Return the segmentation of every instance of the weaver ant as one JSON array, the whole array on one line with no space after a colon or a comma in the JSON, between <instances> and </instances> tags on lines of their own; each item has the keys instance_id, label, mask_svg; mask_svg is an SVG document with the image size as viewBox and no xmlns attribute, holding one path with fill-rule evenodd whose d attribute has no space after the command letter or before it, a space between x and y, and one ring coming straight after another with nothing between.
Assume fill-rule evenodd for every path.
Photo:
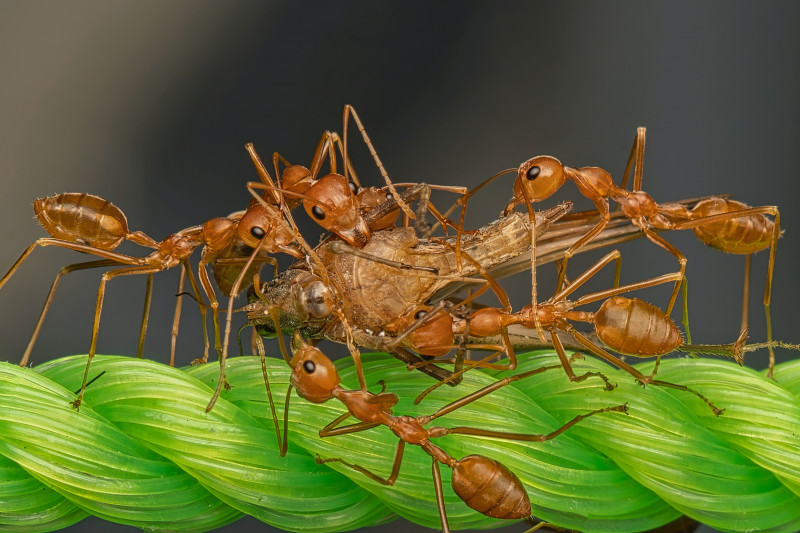
<instances>
[{"instance_id":1,"label":"weaver ant","mask_svg":"<svg viewBox=\"0 0 800 533\"><path fill-rule=\"evenodd\" d=\"M569 168L551 156L537 156L519 165L512 199L504 210L507 215L517 205L524 202L530 210L530 204L548 198L568 180L573 180L582 194L594 202L601 216L596 225L566 251L559 270L557 291L564 285L567 261L576 251L594 238L607 225L610 215L609 198L618 203L622 211L650 240L676 257L680 264L681 279L675 285L666 310L669 316L677 297L678 290L685 279L686 256L656 233L653 229L670 230L692 229L702 242L728 253L747 254L745 277L749 279L749 255L769 247L770 253L764 297L768 342L772 340L769 309L775 252L780 234L780 215L776 206L750 207L742 203L722 198L711 198L700 201L690 210L678 203L656 203L650 195L641 190L645 144L645 128L639 127L637 132L620 186L616 186L607 171L596 167ZM742 329L746 329L749 285L746 281L742 318ZM632 190L625 189L632 163L634 169ZM683 323L689 337L687 310L684 296ZM770 345L770 376L774 365L774 353ZM773 222L764 215L773 215Z\"/></svg>"},{"instance_id":2,"label":"weaver ant","mask_svg":"<svg viewBox=\"0 0 800 533\"><path fill-rule=\"evenodd\" d=\"M429 416L395 416L391 411L398 401L398 396L383 390L377 394L364 390L350 390L342 388L336 368L327 356L304 340L298 331L294 333L293 343L292 372L285 405L283 439L278 435L282 455L287 449L288 406L292 387L296 388L299 396L313 403L324 403L335 398L344 404L348 411L334 420L319 432L320 437L329 437L362 431L379 426L386 426L399 438L391 472L386 478L360 465L348 462L340 458L316 458L319 464L336 462L354 470L383 485L393 485L398 477L406 444L418 445L432 458L432 472L438 509L443 531L450 532L445 509L439 463L445 464L453 470L452 483L454 492L470 507L490 517L513 519L528 518L531 513L530 500L519 478L500 462L482 455L469 455L458 460L431 441L436 438L458 434L530 442L544 442L554 438L588 417L607 412L627 413L627 404L601 408L575 417L548 434L525 434L487 430L471 427L424 427L433 421L514 382L536 375L559 366L543 367L503 379L447 404ZM351 415L359 421L355 424L339 427Z\"/></svg>"}]
</instances>

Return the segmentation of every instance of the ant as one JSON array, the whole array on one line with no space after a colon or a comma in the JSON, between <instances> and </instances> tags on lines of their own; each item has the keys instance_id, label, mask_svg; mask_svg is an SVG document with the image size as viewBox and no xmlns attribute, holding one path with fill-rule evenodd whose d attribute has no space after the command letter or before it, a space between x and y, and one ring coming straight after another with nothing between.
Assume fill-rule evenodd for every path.
<instances>
[{"instance_id":1,"label":"ant","mask_svg":"<svg viewBox=\"0 0 800 533\"><path fill-rule=\"evenodd\" d=\"M97 256L103 260L73 264L62 268L52 285L33 335L19 364L26 365L36 339L61 277L70 272L83 269L103 267L124 267L107 271L102 275L99 287L87 364L80 395L73 404L76 408L80 406L88 378L89 367L96 350L97 337L107 281L119 276L148 274L147 295L140 337L139 355L142 349L152 287L152 274L180 265L187 272L197 300L201 300L188 260L195 249L202 247L199 273L201 285L212 304L215 332L215 345L224 363L224 353L220 342L216 298L205 267L238 238L254 249L253 253L234 286L237 292L241 281L260 250L288 253L296 257L306 256L296 244L298 233L286 224L274 208L253 201L246 212L211 219L200 226L193 226L172 234L159 243L141 231L130 232L125 214L110 202L97 196L75 193L65 193L34 201L34 211L41 225L52 236L38 239L27 248L0 281L0 290L37 246L57 246ZM155 251L145 257L138 257L119 253L114 251L125 239ZM208 341L204 329L205 349L203 361L208 358ZM201 315L205 326L205 306L200 304ZM222 365L220 384L224 383L224 365ZM208 407L212 408L218 394L218 390Z\"/></svg>"},{"instance_id":2,"label":"ant","mask_svg":"<svg viewBox=\"0 0 800 533\"><path fill-rule=\"evenodd\" d=\"M292 387L296 388L299 396L313 403L324 403L335 398L344 404L348 411L320 430L319 434L322 438L358 432L380 426L388 427L399 439L394 457L391 473L386 478L363 467L340 458L315 458L318 464L336 462L363 474L375 482L391 486L398 477L406 443L420 446L432 459L432 470L438 509L443 531L450 532L445 509L439 464L445 464L453 470L452 485L455 492L468 506L487 516L508 519L528 518L531 513L530 500L519 478L500 462L482 455L468 455L458 460L434 443L433 439L455 434L479 436L529 442L543 442L553 439L584 419L598 414L610 412L628 413L627 404L601 408L575 417L562 426L547 434L524 434L487 430L471 427L425 427L434 420L508 385L559 366L543 367L503 379L447 404L430 415L414 417L393 415L392 409L398 402L398 395L385 392L385 386L378 395L365 390L348 390L340 386L340 378L331 360L317 348L307 343L299 332L295 332L293 339L293 355L290 364L292 370L284 415L284 436L279 438L281 453L285 455L288 445L286 430L288 423L288 403ZM350 416L358 419L357 423L339 427Z\"/></svg>"},{"instance_id":3,"label":"ant","mask_svg":"<svg viewBox=\"0 0 800 533\"><path fill-rule=\"evenodd\" d=\"M770 253L764 297L768 342L772 340L769 309L775 252L780 234L780 216L776 206L750 207L742 203L721 198L711 198L700 201L690 210L678 203L657 204L650 195L641 190L646 128L640 127L637 131L620 187L616 186L607 171L596 167L569 168L551 156L537 156L519 165L514 186L514 196L505 209L504 214L510 213L517 204L524 203L530 208L530 203L548 198L568 180L574 181L582 194L593 201L602 216L595 226L565 252L559 271L557 290L563 286L567 262L576 251L595 237L607 224L610 216L609 198L618 203L621 210L650 240L676 257L680 265L681 279L675 284L666 312L670 314L682 282L685 290L685 274L686 256L657 234L653 229L670 230L693 229L696 236L703 242L722 251L747 255L745 277L749 277L749 255L769 247ZM746 280L741 328L746 329L749 284ZM683 321L689 339L688 315L684 293ZM632 163L634 168L632 190L625 189ZM774 353L770 345L770 376L774 365ZM768 219L765 215L773 215L774 221Z\"/></svg>"},{"instance_id":4,"label":"ant","mask_svg":"<svg viewBox=\"0 0 800 533\"><path fill-rule=\"evenodd\" d=\"M454 318L447 310L437 309L423 316L398 339L409 337L432 353L443 354L451 349L455 338L471 336L479 338L500 335L504 340L502 347L486 345L481 348L505 349L514 369L516 361L511 344L506 337L508 326L518 324L526 328L535 328L537 323L547 332L565 371L572 383L594 376L604 379L607 391L615 388L603 374L591 372L578 376L574 373L557 330L569 333L580 345L591 353L631 374L642 385L651 384L690 392L704 401L717 416L723 412L701 394L685 386L654 379L661 356L678 349L692 353L710 353L732 356L739 364L743 364L743 353L761 347L761 345L744 346L746 330L733 345L686 345L675 323L660 308L639 299L623 297L619 294L680 280L680 273L667 274L654 278L589 294L572 301L566 298L612 261L619 261L620 251L613 250L548 300L536 306L527 305L515 313L489 307L476 310L464 318ZM619 353L636 357L657 357L656 364L651 375L647 376L576 330L571 321L587 322L594 326L595 334L606 346ZM603 300L598 312L576 311L577 307ZM471 363L469 367L488 366L485 362L496 356L498 351L483 360ZM416 403L442 383L437 383L418 397ZM447 380L454 380L467 369L454 372ZM765 346L774 345L770 340Z\"/></svg>"},{"instance_id":5,"label":"ant","mask_svg":"<svg viewBox=\"0 0 800 533\"><path fill-rule=\"evenodd\" d=\"M463 187L403 183L399 184L392 183L360 119L352 106L345 104L343 116L344 139L334 132L326 131L320 138L309 168L298 164L291 164L278 153L273 153L273 164L276 175L281 177L277 185L269 178L266 169L250 144L248 150L264 185L258 187L274 192L272 202L277 204L284 200L290 209L296 207L301 201L309 217L326 230L336 235L352 246L361 249L369 240L371 232L391 227L399 215L398 207L409 219L417 219L415 224L418 234L427 236L431 226L425 220L425 214L428 209L442 225L457 228L452 222L444 218L429 201L432 189L452 192L463 195L468 190ZM386 183L386 189L361 188L347 152L347 136L351 114L361 135ZM388 202L392 202L392 208L379 217L366 218L366 213ZM399 195L396 188L400 186L408 187L419 186L413 195ZM343 173L337 173L336 147L343 158ZM325 157L329 160L330 172L318 178ZM418 200L419 206L414 214L408 206L408 201ZM278 170L281 163L285 166L283 171Z\"/></svg>"}]
</instances>

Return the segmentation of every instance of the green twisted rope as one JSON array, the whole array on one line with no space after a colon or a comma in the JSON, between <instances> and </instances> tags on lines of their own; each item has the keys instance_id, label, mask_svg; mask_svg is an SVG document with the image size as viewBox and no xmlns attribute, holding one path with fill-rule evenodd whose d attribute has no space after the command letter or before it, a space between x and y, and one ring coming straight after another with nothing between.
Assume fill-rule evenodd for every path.
<instances>
[{"instance_id":1,"label":"green twisted rope","mask_svg":"<svg viewBox=\"0 0 800 533\"><path fill-rule=\"evenodd\" d=\"M228 379L233 386L209 413L203 412L219 372L215 364L184 371L146 360L107 356L96 356L91 369L106 373L89 387L79 413L69 405L82 379L85 355L54 360L33 370L0 362L0 528L4 531L51 531L76 522L89 514L152 531L207 531L231 522L246 513L281 528L296 531L342 531L389 521L397 514L429 527L439 527L428 456L415 446L407 446L399 478L394 487L385 487L335 462L317 466L313 456L340 457L386 475L390 469L397 440L385 427L321 440L317 431L345 410L338 401L316 406L292 394L289 455L280 458L258 358L245 357L229 360ZM439 426L464 425L515 432L546 433L577 414L628 401L629 415L610 413L588 418L555 439L537 444L452 435L436 441L456 458L476 452L499 460L519 476L529 492L535 516L562 526L587 531L641 531L664 525L683 513L721 530L798 531L800 518L800 360L776 367L776 384L759 373L725 361L705 359L663 361L658 377L691 386L727 410L718 418L695 395L652 386L641 388L627 375L590 358L575 362L575 371L601 370L620 386L608 392L597 379L571 384L561 370L552 370L508 386L441 419ZM430 384L430 378L408 371L389 356L365 354L365 371L371 391L380 378L401 398L396 414L424 414L497 378L471 371L457 388L441 387L417 407L410 401ZM449 520L453 529L491 527L499 523L468 508L449 488L450 470L442 469ZM282 360L270 360L269 370L275 398L281 405L290 374ZM517 372L558 363L552 352L524 355ZM346 387L356 386L351 361L338 363Z\"/></svg>"}]
</instances>

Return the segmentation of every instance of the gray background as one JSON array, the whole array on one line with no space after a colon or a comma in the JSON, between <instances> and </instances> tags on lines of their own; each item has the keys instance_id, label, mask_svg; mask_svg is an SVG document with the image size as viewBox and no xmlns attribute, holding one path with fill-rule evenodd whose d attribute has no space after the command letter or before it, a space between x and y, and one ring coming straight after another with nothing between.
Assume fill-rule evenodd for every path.
<instances>
[{"instance_id":1,"label":"gray background","mask_svg":"<svg viewBox=\"0 0 800 533\"><path fill-rule=\"evenodd\" d=\"M32 216L33 199L61 192L90 192L114 202L126 212L131 227L161 239L173 231L246 207L249 198L243 183L256 177L242 144L252 140L264 157L277 150L292 161L307 162L323 129L341 129L342 104L351 103L357 108L391 176L397 181L413 180L474 186L492 174L537 154L552 154L570 166L598 165L620 176L637 126L649 127L644 188L660 201L726 192L752 205L779 205L786 234L780 241L774 279L773 323L775 338L798 342L793 309L800 299L794 273L800 224L796 216L800 36L796 30L800 5L788 2L573 2L439 3L234 2L4 2L0 7L0 181L3 193L0 268L11 265L21 251L44 233ZM743 258L711 251L687 232L667 237L687 254L693 336L699 342L731 342L738 332ZM2 358L15 361L23 351L50 282L60 266L84 259L75 252L50 248L36 251L0 294ZM36 362L87 350L99 272L81 272L64 281L33 355ZM144 279L117 279L109 286L98 352L135 354ZM151 358L166 361L177 271L158 275L147 352ZM676 261L652 244L638 242L624 247L623 281L632 281L675 270ZM754 259L751 323L753 340L765 339L761 296L766 254ZM472 210L474 225L494 218L510 196L510 178L493 189ZM178 348L182 364L197 356L200 345L194 309L188 304ZM365 151L358 146L355 159L365 182L381 183ZM265 530L263 525L247 518L221 531ZM70 531L111 530L107 524L87 520ZM524 305L530 278L521 276L515 306ZM568 184L559 198L577 198L576 187ZM754 355L750 363L763 367L766 355ZM540 278L545 285L554 271L543 270ZM663 290L651 299L666 300Z\"/></svg>"}]
</instances>

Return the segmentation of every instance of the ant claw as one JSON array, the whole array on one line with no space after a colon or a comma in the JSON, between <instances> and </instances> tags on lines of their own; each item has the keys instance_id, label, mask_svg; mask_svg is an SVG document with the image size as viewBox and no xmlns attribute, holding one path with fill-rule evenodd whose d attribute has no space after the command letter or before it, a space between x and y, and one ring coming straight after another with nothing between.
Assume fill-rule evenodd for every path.
<instances>
[{"instance_id":1,"label":"ant claw","mask_svg":"<svg viewBox=\"0 0 800 533\"><path fill-rule=\"evenodd\" d=\"M190 365L193 366L198 366L206 363L206 360L202 358L195 358L195 359L191 361Z\"/></svg>"},{"instance_id":2,"label":"ant claw","mask_svg":"<svg viewBox=\"0 0 800 533\"><path fill-rule=\"evenodd\" d=\"M713 406L712 407L713 411L715 415L715 416L719 416L724 413L725 409L720 409Z\"/></svg>"},{"instance_id":3,"label":"ant claw","mask_svg":"<svg viewBox=\"0 0 800 533\"><path fill-rule=\"evenodd\" d=\"M315 455L315 462L320 465L325 463L326 462L318 453L316 454Z\"/></svg>"},{"instance_id":4,"label":"ant claw","mask_svg":"<svg viewBox=\"0 0 800 533\"><path fill-rule=\"evenodd\" d=\"M81 398L79 398L69 403L71 406L77 410L75 411L79 411L80 406L82 402Z\"/></svg>"},{"instance_id":5,"label":"ant claw","mask_svg":"<svg viewBox=\"0 0 800 533\"><path fill-rule=\"evenodd\" d=\"M227 381L227 379L226 378L223 382L223 385L226 391L230 391L232 387Z\"/></svg>"},{"instance_id":6,"label":"ant claw","mask_svg":"<svg viewBox=\"0 0 800 533\"><path fill-rule=\"evenodd\" d=\"M617 384L609 382L606 382L604 389L607 391L611 391L617 388Z\"/></svg>"}]
</instances>

